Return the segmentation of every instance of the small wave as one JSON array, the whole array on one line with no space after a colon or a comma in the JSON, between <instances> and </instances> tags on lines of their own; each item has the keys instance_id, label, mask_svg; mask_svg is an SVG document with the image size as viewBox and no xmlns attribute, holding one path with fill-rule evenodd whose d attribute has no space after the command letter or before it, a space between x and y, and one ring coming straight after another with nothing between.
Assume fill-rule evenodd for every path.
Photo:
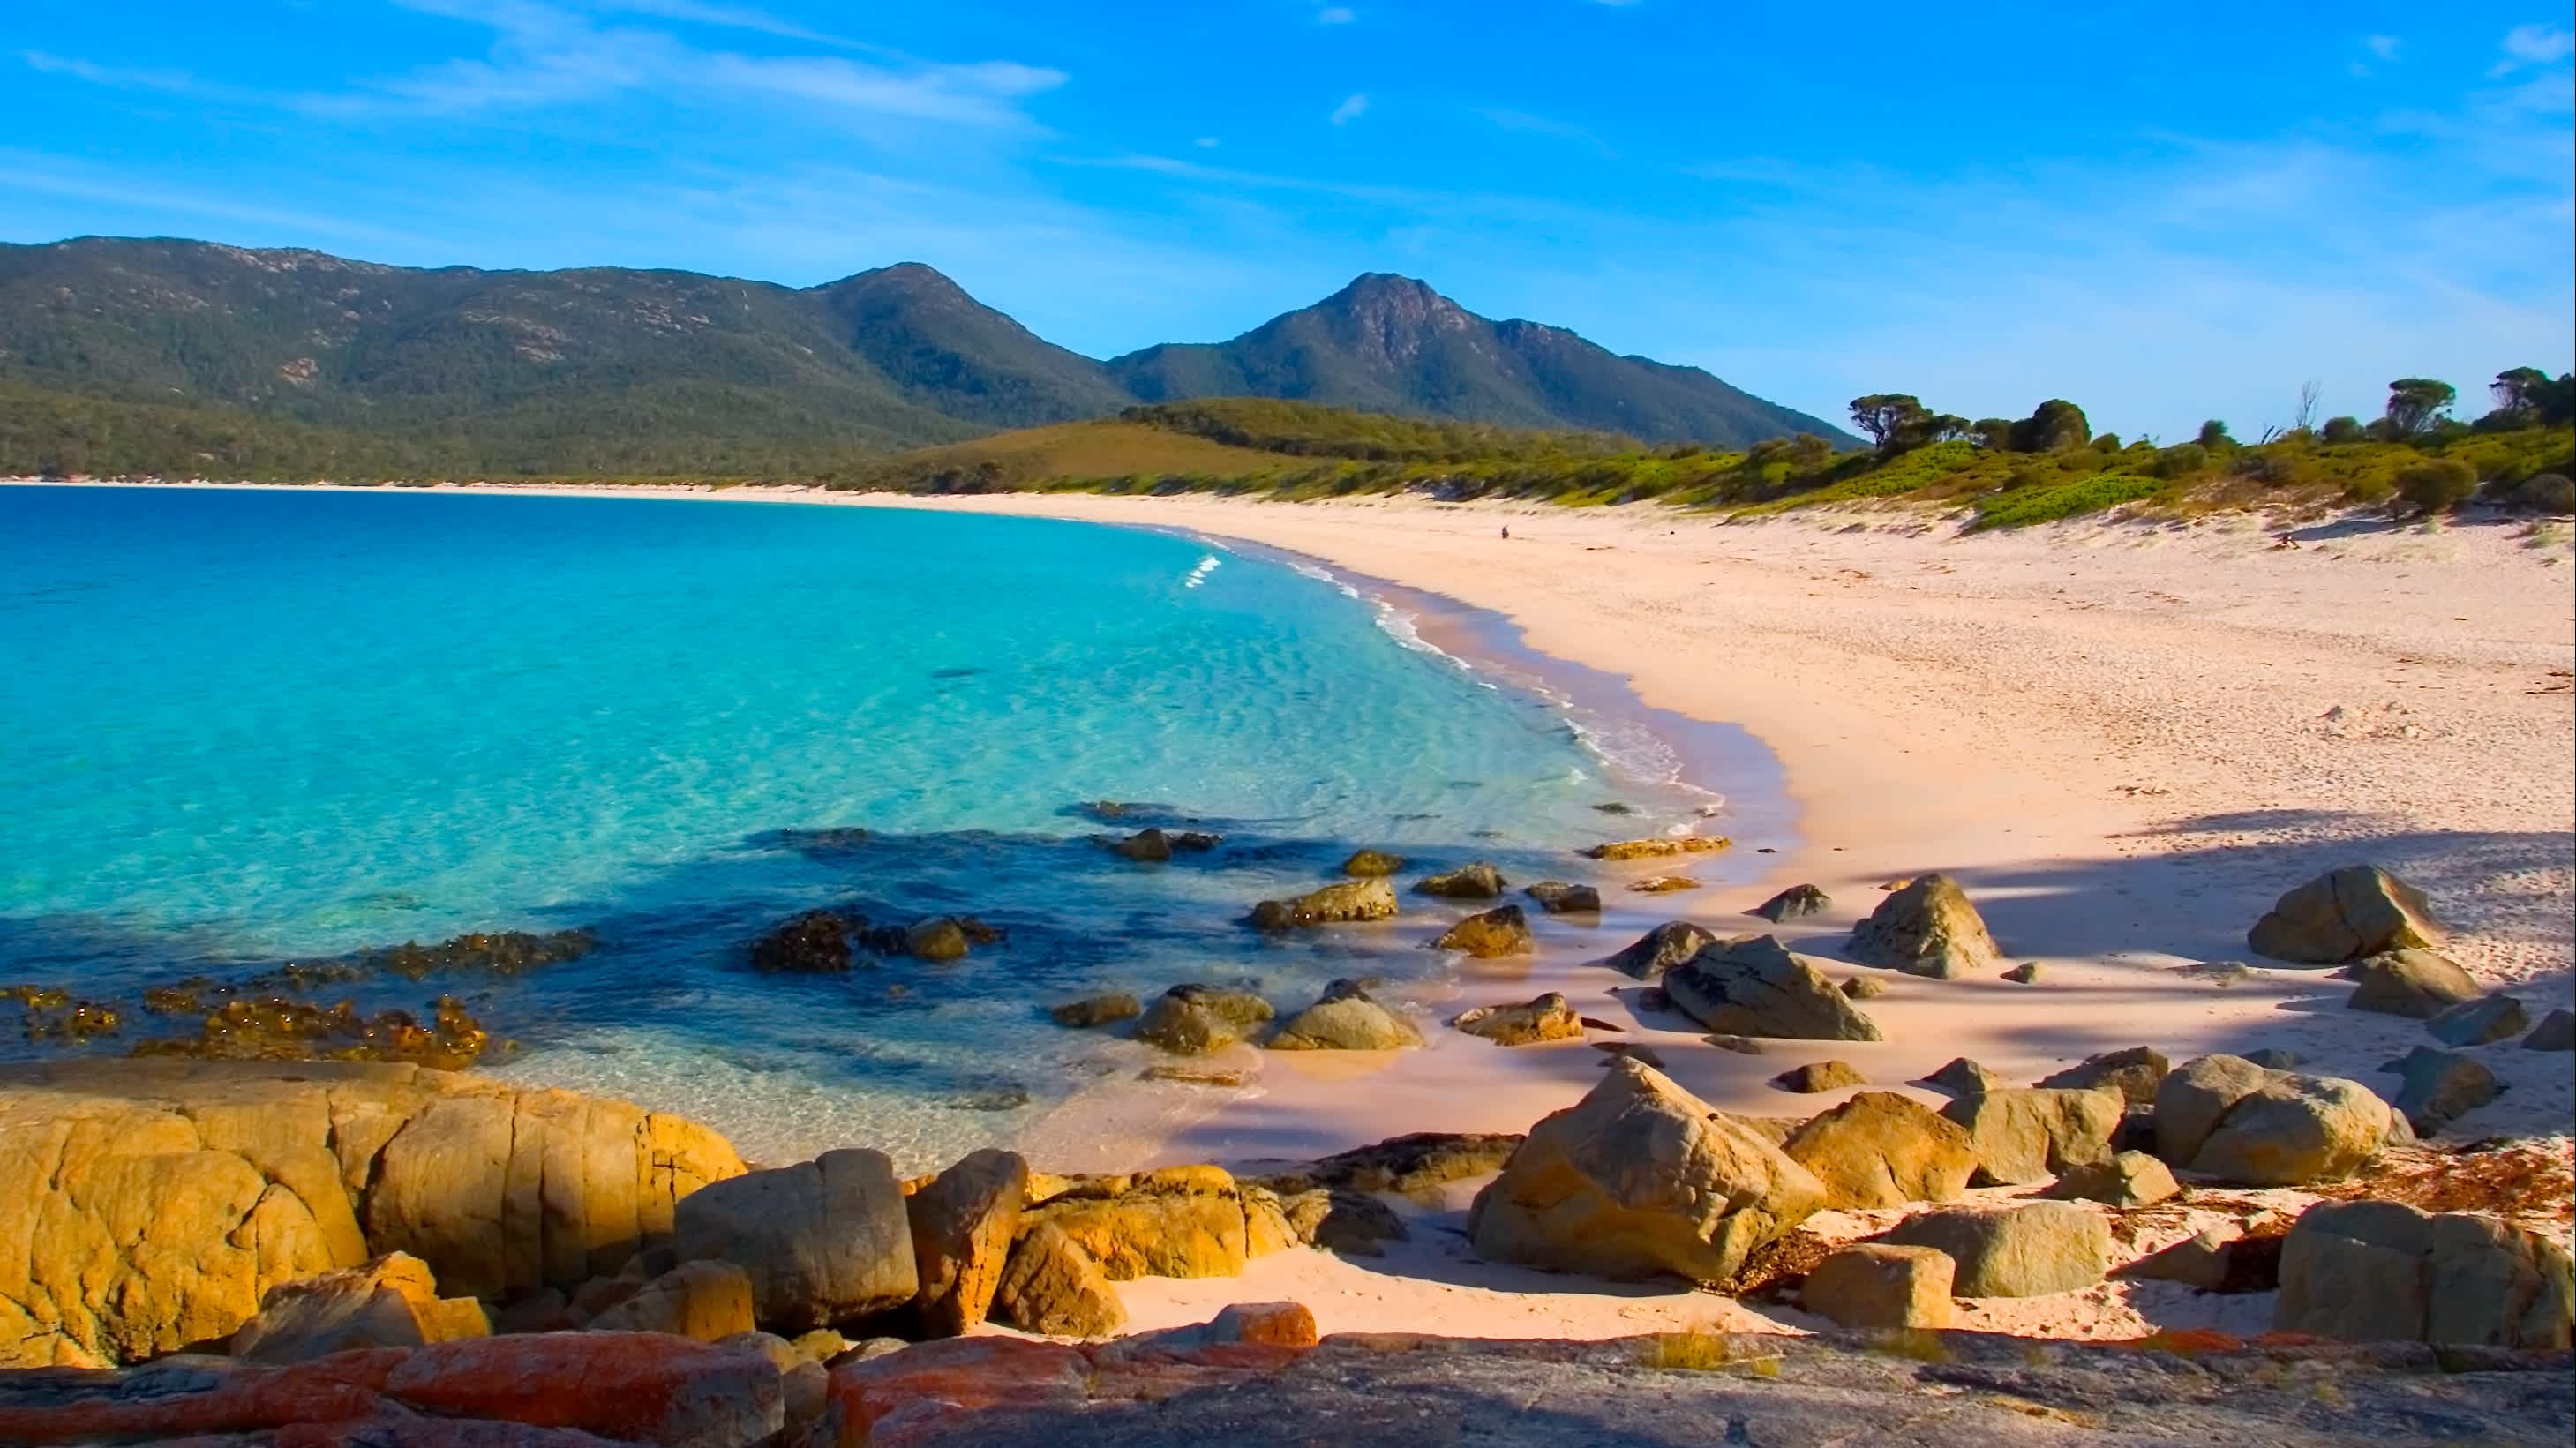
<instances>
[{"instance_id":1,"label":"small wave","mask_svg":"<svg viewBox=\"0 0 2576 1448\"><path fill-rule=\"evenodd\" d=\"M1183 582L1184 589L1196 589L1203 585L1211 574L1221 566L1221 560L1212 553L1203 557L1186 576Z\"/></svg>"}]
</instances>

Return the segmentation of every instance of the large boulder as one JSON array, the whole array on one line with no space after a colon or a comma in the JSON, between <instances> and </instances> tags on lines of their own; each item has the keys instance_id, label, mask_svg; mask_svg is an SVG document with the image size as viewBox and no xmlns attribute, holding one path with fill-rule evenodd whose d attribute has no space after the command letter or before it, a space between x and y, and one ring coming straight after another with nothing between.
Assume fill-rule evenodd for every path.
<instances>
[{"instance_id":1,"label":"large boulder","mask_svg":"<svg viewBox=\"0 0 2576 1448\"><path fill-rule=\"evenodd\" d=\"M2068 1167L2045 1195L2055 1199L2095 1201L2117 1207L2139 1207L2153 1205L2179 1195L2182 1189L2163 1160L2143 1151L2122 1151L2107 1160Z\"/></svg>"},{"instance_id":2,"label":"large boulder","mask_svg":"<svg viewBox=\"0 0 2576 1448\"><path fill-rule=\"evenodd\" d=\"M1941 1114L1965 1130L1976 1162L1974 1181L1979 1185L2017 1185L2047 1180L2071 1167L2102 1161L2112 1157L2112 1139L2125 1112L2125 1103L2118 1091L2106 1087L2086 1090L2006 1088L1958 1098L1945 1105Z\"/></svg>"},{"instance_id":3,"label":"large boulder","mask_svg":"<svg viewBox=\"0 0 2576 1448\"><path fill-rule=\"evenodd\" d=\"M1012 1248L998 1287L993 1310L1022 1330L1047 1336L1096 1337L1113 1334L1126 1323L1125 1307L1093 1258L1083 1247L1055 1225L1041 1222L1022 1235Z\"/></svg>"},{"instance_id":4,"label":"large boulder","mask_svg":"<svg viewBox=\"0 0 2576 1448\"><path fill-rule=\"evenodd\" d=\"M1277 931L1321 925L1392 919L1400 909L1393 887L1383 878L1372 877L1333 883L1295 897L1258 903L1250 914L1250 923L1259 929Z\"/></svg>"},{"instance_id":5,"label":"large boulder","mask_svg":"<svg viewBox=\"0 0 2576 1448\"><path fill-rule=\"evenodd\" d=\"M2076 1090L2106 1087L2119 1091L2130 1106L2149 1106L2154 1102L2158 1088L2171 1068L2166 1057L2151 1047L2141 1046L2094 1055L2075 1065L2040 1079L2038 1087Z\"/></svg>"},{"instance_id":6,"label":"large boulder","mask_svg":"<svg viewBox=\"0 0 2576 1448\"><path fill-rule=\"evenodd\" d=\"M1944 874L1925 874L1887 895L1855 929L1849 946L1852 960L1937 979L1955 979L1992 967L1999 951L1979 912L1958 885Z\"/></svg>"},{"instance_id":7,"label":"large boulder","mask_svg":"<svg viewBox=\"0 0 2576 1448\"><path fill-rule=\"evenodd\" d=\"M1742 1267L1748 1254L1824 1206L1824 1184L1766 1140L1717 1113L1648 1066L1620 1057L1583 1100L1538 1122L1497 1179L1477 1195L1468 1225L1474 1249L1485 1258L1625 1280L1645 1279L1668 1273L1701 1284L1726 1282Z\"/></svg>"},{"instance_id":8,"label":"large boulder","mask_svg":"<svg viewBox=\"0 0 2576 1448\"><path fill-rule=\"evenodd\" d=\"M1416 893L1451 899L1491 899L1500 897L1508 883L1492 864L1480 861L1446 872L1426 877L1414 886Z\"/></svg>"},{"instance_id":9,"label":"large boulder","mask_svg":"<svg viewBox=\"0 0 2576 1448\"><path fill-rule=\"evenodd\" d=\"M1473 958L1491 958L1531 952L1536 947L1525 914L1519 905L1508 904L1461 919L1433 942L1434 948L1459 951Z\"/></svg>"},{"instance_id":10,"label":"large boulder","mask_svg":"<svg viewBox=\"0 0 2576 1448\"><path fill-rule=\"evenodd\" d=\"M1142 1014L1143 1006L1131 993L1115 992L1068 1001L1049 1008L1049 1015L1057 1024L1074 1029L1087 1029L1135 1018Z\"/></svg>"},{"instance_id":11,"label":"large boulder","mask_svg":"<svg viewBox=\"0 0 2576 1448\"><path fill-rule=\"evenodd\" d=\"M2428 1214L2403 1203L2365 1200L2313 1205L2299 1218L2282 1246L2275 1330L2356 1341L2420 1341L2555 1351L2569 1348L2576 1295L2567 1251L2539 1233L2489 1217L2465 1213Z\"/></svg>"},{"instance_id":12,"label":"large boulder","mask_svg":"<svg viewBox=\"0 0 2576 1448\"><path fill-rule=\"evenodd\" d=\"M1048 1222L1078 1244L1112 1281L1147 1276L1186 1278L1240 1275L1250 1252L1243 1196L1231 1175L1215 1165L1167 1167L1142 1173L1050 1179L1034 1191L1032 1204L1021 1214L1025 1229Z\"/></svg>"},{"instance_id":13,"label":"large boulder","mask_svg":"<svg viewBox=\"0 0 2576 1448\"><path fill-rule=\"evenodd\" d=\"M2430 1020L2461 1004L2477 1000L2481 993L2464 969L2441 954L2426 948L2405 948L2371 956L2352 968L2356 987L2347 1001L2347 1008Z\"/></svg>"},{"instance_id":14,"label":"large boulder","mask_svg":"<svg viewBox=\"0 0 2576 1448\"><path fill-rule=\"evenodd\" d=\"M399 1251L423 1260L452 1296L497 1296L604 1274L670 1231L674 1201L743 1167L723 1138L684 1120L570 1092L516 1089L487 1079L387 1062L206 1062L154 1057L0 1069L0 1297L0 1367L115 1364L231 1336L275 1287Z\"/></svg>"},{"instance_id":15,"label":"large boulder","mask_svg":"<svg viewBox=\"0 0 2576 1448\"><path fill-rule=\"evenodd\" d=\"M682 1203L675 1221L675 1247L681 1259L730 1261L750 1275L757 1321L765 1329L792 1334L828 1326L901 1305L915 1297L919 1279L903 1194L888 1157L877 1151L845 1148L796 1165L748 1173L702 1190Z\"/></svg>"},{"instance_id":16,"label":"large boulder","mask_svg":"<svg viewBox=\"0 0 2576 1448\"><path fill-rule=\"evenodd\" d=\"M653 1332L712 1342L754 1330L755 1310L751 1281L744 1269L729 1262L703 1260L684 1262L648 1282L631 1295L589 1319L587 1330Z\"/></svg>"},{"instance_id":17,"label":"large boulder","mask_svg":"<svg viewBox=\"0 0 2576 1448\"><path fill-rule=\"evenodd\" d=\"M2527 1009L2519 998L2501 993L2453 1005L2426 1021L2427 1032L2446 1045L2461 1047L2493 1044L2523 1033L2530 1024Z\"/></svg>"},{"instance_id":18,"label":"large boulder","mask_svg":"<svg viewBox=\"0 0 2576 1448\"><path fill-rule=\"evenodd\" d=\"M2215 1055L2191 1061L2168 1076L2158 1092L2155 1115L2157 1154L2176 1168L2230 1183L2267 1188L2347 1178L2374 1157L2395 1133L2404 1133L2403 1118L2359 1082L2266 1069L2234 1056Z\"/></svg>"},{"instance_id":19,"label":"large boulder","mask_svg":"<svg viewBox=\"0 0 2576 1448\"><path fill-rule=\"evenodd\" d=\"M918 1290L914 1305L923 1330L935 1336L951 1336L970 1330L985 1319L1018 1230L1029 1181L1028 1163L1017 1153L988 1148L970 1153L906 1198L907 1217L916 1263Z\"/></svg>"},{"instance_id":20,"label":"large boulder","mask_svg":"<svg viewBox=\"0 0 2576 1448\"><path fill-rule=\"evenodd\" d=\"M1147 1009L1136 1029L1135 1038L1176 1054L1204 1054L1245 1039L1275 1014L1266 1000L1247 990L1186 982L1170 988Z\"/></svg>"},{"instance_id":21,"label":"large boulder","mask_svg":"<svg viewBox=\"0 0 2576 1448\"><path fill-rule=\"evenodd\" d=\"M2008 1089L2012 1085L2007 1079L1969 1058L1962 1057L1954 1059L1921 1079L1922 1084L1955 1097L1966 1097L1994 1090Z\"/></svg>"},{"instance_id":22,"label":"large boulder","mask_svg":"<svg viewBox=\"0 0 2576 1448\"><path fill-rule=\"evenodd\" d=\"M2416 1046L2396 1065L2403 1082L2392 1105L2418 1136L2432 1136L2461 1115L2494 1101L2503 1089L2492 1071L2481 1061L2467 1053Z\"/></svg>"},{"instance_id":23,"label":"large boulder","mask_svg":"<svg viewBox=\"0 0 2576 1448\"><path fill-rule=\"evenodd\" d=\"M780 1371L765 1355L747 1347L698 1343L659 1334L588 1332L489 1338L445 1343L414 1350L394 1365L384 1379L384 1396L435 1419L485 1419L544 1428L575 1429L612 1442L661 1445L665 1448L748 1448L771 1441L785 1426L784 1388ZM452 1442L480 1447L514 1442L502 1436L474 1438L461 1435ZM382 1442L435 1444L439 1438L388 1436ZM352 1436L352 1444L379 1440Z\"/></svg>"},{"instance_id":24,"label":"large boulder","mask_svg":"<svg viewBox=\"0 0 2576 1448\"><path fill-rule=\"evenodd\" d=\"M1914 1201L1946 1202L1961 1197L1976 1163L1970 1137L1965 1129L1906 1096L1876 1091L1862 1093L1798 1126L1783 1144L1784 1153L1808 1169L1827 1190L1829 1206L1840 1209L1893 1208Z\"/></svg>"},{"instance_id":25,"label":"large boulder","mask_svg":"<svg viewBox=\"0 0 2576 1448\"><path fill-rule=\"evenodd\" d=\"M1591 885L1552 881L1542 881L1524 887L1523 892L1550 914L1598 913L1603 908L1597 887Z\"/></svg>"},{"instance_id":26,"label":"large boulder","mask_svg":"<svg viewBox=\"0 0 2576 1448\"><path fill-rule=\"evenodd\" d=\"M1452 1018L1450 1024L1456 1029L1509 1047L1564 1039L1580 1039L1585 1031L1580 1017L1563 994L1550 991L1527 1002L1474 1007Z\"/></svg>"},{"instance_id":27,"label":"large boulder","mask_svg":"<svg viewBox=\"0 0 2576 1448\"><path fill-rule=\"evenodd\" d=\"M1674 1005L1715 1033L1753 1037L1859 1041L1882 1040L1878 1027L1814 965L1788 951L1774 937L1764 936L1706 949L1663 975L1663 986Z\"/></svg>"},{"instance_id":28,"label":"large boulder","mask_svg":"<svg viewBox=\"0 0 2576 1448\"><path fill-rule=\"evenodd\" d=\"M2437 944L2442 934L2431 918L2429 906L2422 893L2376 865L2358 864L2331 871L2285 893L2248 933L2250 947L2266 957L2295 963L2324 964L2341 963L2389 951Z\"/></svg>"},{"instance_id":29,"label":"large boulder","mask_svg":"<svg viewBox=\"0 0 2576 1448\"><path fill-rule=\"evenodd\" d=\"M1806 1310L1844 1327L1860 1329L1942 1329L1951 1326L1956 1265L1945 1253L1930 1247L1861 1243L1835 1250L1809 1271L1801 1286L1801 1301Z\"/></svg>"},{"instance_id":30,"label":"large boulder","mask_svg":"<svg viewBox=\"0 0 2576 1448\"><path fill-rule=\"evenodd\" d=\"M1831 906L1830 896L1814 884L1800 884L1784 889L1747 912L1752 915L1776 924L1821 913Z\"/></svg>"},{"instance_id":31,"label":"large boulder","mask_svg":"<svg viewBox=\"0 0 2576 1448\"><path fill-rule=\"evenodd\" d=\"M2108 1267L2111 1244L2108 1220L2101 1214L2070 1202L2038 1201L2001 1209L1947 1208L1908 1217L1884 1236L1888 1244L1934 1248L1956 1262L1953 1291L1968 1298L2045 1296L2080 1290L2101 1282Z\"/></svg>"},{"instance_id":32,"label":"large boulder","mask_svg":"<svg viewBox=\"0 0 2576 1448\"><path fill-rule=\"evenodd\" d=\"M2551 1011L2522 1041L2522 1048L2550 1052L2576 1051L2576 1013L2561 1009Z\"/></svg>"},{"instance_id":33,"label":"large boulder","mask_svg":"<svg viewBox=\"0 0 2576 1448\"><path fill-rule=\"evenodd\" d=\"M1344 874L1357 878L1380 878L1394 875L1405 867L1406 861L1403 857L1377 850L1364 848L1354 851L1340 866Z\"/></svg>"},{"instance_id":34,"label":"large boulder","mask_svg":"<svg viewBox=\"0 0 2576 1448\"><path fill-rule=\"evenodd\" d=\"M1717 942L1717 937L1698 925L1685 921L1670 921L1655 927L1637 940L1599 963L1639 980L1656 981L1671 968L1695 956L1699 951Z\"/></svg>"},{"instance_id":35,"label":"large boulder","mask_svg":"<svg viewBox=\"0 0 2576 1448\"><path fill-rule=\"evenodd\" d=\"M360 1348L418 1346L431 1342L489 1335L489 1321L480 1303L472 1298L439 1299L434 1277L426 1263L405 1253L391 1253L357 1267L337 1270L270 1289L258 1313L232 1333L229 1353L238 1361L273 1364L298 1362Z\"/></svg>"},{"instance_id":36,"label":"large boulder","mask_svg":"<svg viewBox=\"0 0 2576 1448\"><path fill-rule=\"evenodd\" d=\"M1273 1050L1389 1050L1421 1047L1426 1044L1418 1029L1406 1017L1372 998L1356 981L1340 980L1331 983L1318 1002L1287 1021L1267 1044Z\"/></svg>"}]
</instances>

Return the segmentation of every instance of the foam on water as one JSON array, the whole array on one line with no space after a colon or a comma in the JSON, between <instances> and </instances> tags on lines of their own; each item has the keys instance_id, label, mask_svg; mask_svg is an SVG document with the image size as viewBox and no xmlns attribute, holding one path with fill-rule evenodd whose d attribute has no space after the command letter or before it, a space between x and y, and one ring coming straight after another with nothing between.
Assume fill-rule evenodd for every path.
<instances>
[{"instance_id":1,"label":"foam on water","mask_svg":"<svg viewBox=\"0 0 2576 1448\"><path fill-rule=\"evenodd\" d=\"M1177 980L1246 981L1291 1008L1339 975L1426 976L1435 920L1267 939L1240 924L1249 902L1313 887L1354 846L1394 848L1430 866L1491 858L1515 879L1581 877L1573 846L1689 820L1707 799L1670 785L1669 751L1423 641L1411 615L1332 578L1186 538L1023 519L628 499L0 488L0 878L0 977L130 1000L145 984L476 929L595 927L598 952L514 981L363 982L360 1004L413 1008L453 988L518 1049L490 1062L506 1075L609 1092L708 1119L766 1160L864 1140L919 1168L1025 1130L1078 1090L1135 1076L1139 1047L1048 1023L1043 1005L1098 990L1153 994ZM746 942L792 912L848 904L881 923L971 911L1010 936L953 967L891 959L839 977L761 977L746 969ZM1094 838L1149 822L1220 831L1224 847L1157 867L1125 862ZM1105 824L1071 808L1101 798L1155 805ZM1616 821L1594 808L1612 794L1645 813ZM866 841L789 832L863 825ZM185 1030L132 1012L135 1034Z\"/></svg>"}]
</instances>

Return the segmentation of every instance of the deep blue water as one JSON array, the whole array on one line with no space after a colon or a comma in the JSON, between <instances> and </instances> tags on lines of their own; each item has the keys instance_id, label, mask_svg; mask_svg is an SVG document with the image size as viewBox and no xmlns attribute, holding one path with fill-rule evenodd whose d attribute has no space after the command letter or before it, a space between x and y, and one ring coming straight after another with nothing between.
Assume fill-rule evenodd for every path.
<instances>
[{"instance_id":1,"label":"deep blue water","mask_svg":"<svg viewBox=\"0 0 2576 1448\"><path fill-rule=\"evenodd\" d=\"M761 504L383 493L0 488L0 979L66 984L104 998L199 971L240 976L266 964L484 928L596 927L599 951L515 982L387 982L362 989L366 1002L419 1007L441 988L472 988L515 1076L605 1089L714 1121L759 1156L869 1140L923 1163L1010 1132L1088 1081L1133 1067L1044 1020L1043 1004L1097 988L1156 992L1177 979L1253 979L1286 1007L1333 975L1437 970L1421 926L1265 941L1237 924L1249 901L1313 885L1355 844L1391 847L1435 864L1490 857L1516 879L1583 878L1574 845L1665 828L1690 812L1681 794L1605 764L1550 705L1402 641L1377 610L1326 580L1175 537L1032 520ZM744 966L746 941L796 909L849 900L884 922L969 910L1010 935L953 967L897 960L841 978L760 977ZM1212 855L1149 868L1108 855L1071 805L1096 798L1164 803L1228 837ZM863 825L872 839L854 850L802 850L777 831ZM164 1024L137 1017L111 1053Z\"/></svg>"}]
</instances>

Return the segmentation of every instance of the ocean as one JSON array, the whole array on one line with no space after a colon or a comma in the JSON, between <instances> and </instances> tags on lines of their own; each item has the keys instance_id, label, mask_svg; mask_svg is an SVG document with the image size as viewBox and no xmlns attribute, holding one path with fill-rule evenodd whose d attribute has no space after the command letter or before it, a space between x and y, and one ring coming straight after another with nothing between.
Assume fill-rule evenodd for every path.
<instances>
[{"instance_id":1,"label":"ocean","mask_svg":"<svg viewBox=\"0 0 2576 1448\"><path fill-rule=\"evenodd\" d=\"M1514 881L1592 879L1579 846L1687 827L1713 805L1650 734L1591 717L1525 670L1480 668L1424 643L1406 611L1322 570L1178 536L1055 522L883 509L368 490L0 488L0 984L34 983L121 1004L121 1030L83 1044L0 1037L0 1058L125 1053L140 1039L194 1034L195 1020L140 1010L141 990L193 975L233 981L278 966L479 930L594 930L591 954L510 977L365 978L321 992L419 1012L452 990L500 1041L483 1065L515 1079L606 1091L711 1122L764 1161L866 1143L919 1170L1012 1135L1093 1084L1133 1078L1142 1047L1053 1025L1043 1007L1074 996L1200 980L1253 984L1287 1012L1339 975L1423 981L1447 968L1423 943L1461 909L1410 901L1405 922L1267 938L1241 923L1252 902L1314 887L1363 844L1436 868L1489 859ZM849 904L877 924L972 913L1005 934L954 965L866 958L847 976L762 975L748 968L748 942L800 909ZM1099 841L1149 822L1222 834L1220 847L1158 866L1125 861ZM1139 806L1111 823L1084 807L1100 800Z\"/></svg>"}]
</instances>

